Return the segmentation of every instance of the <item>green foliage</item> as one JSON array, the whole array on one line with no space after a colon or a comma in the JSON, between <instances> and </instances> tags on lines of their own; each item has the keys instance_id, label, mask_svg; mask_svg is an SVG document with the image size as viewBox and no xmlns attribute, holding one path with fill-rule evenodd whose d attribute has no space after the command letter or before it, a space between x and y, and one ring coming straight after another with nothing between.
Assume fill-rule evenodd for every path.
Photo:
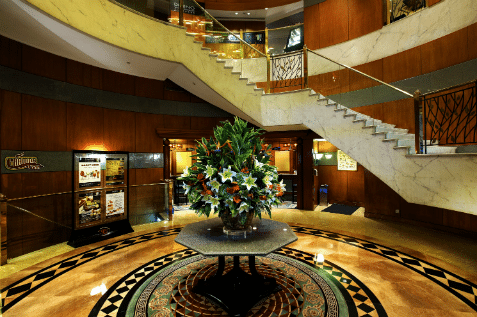
<instances>
[{"instance_id":1,"label":"green foliage","mask_svg":"<svg viewBox=\"0 0 477 317\"><path fill-rule=\"evenodd\" d=\"M227 121L221 122L221 126L214 127L214 136L208 140L204 138L197 142L195 157L196 161L191 168L186 168L179 179L185 182L184 187L192 204L191 208L195 210L200 215L204 214L208 217L211 212L221 214L228 209L233 216L239 216L240 222L245 221L247 212L254 212L256 216L261 217L261 211L266 211L271 217L271 205L279 206L280 197L286 189L283 183L278 184L278 176L276 167L269 165L271 145L266 146L260 137L264 131L260 129L249 128L246 122L236 117L233 125Z\"/></svg>"}]
</instances>

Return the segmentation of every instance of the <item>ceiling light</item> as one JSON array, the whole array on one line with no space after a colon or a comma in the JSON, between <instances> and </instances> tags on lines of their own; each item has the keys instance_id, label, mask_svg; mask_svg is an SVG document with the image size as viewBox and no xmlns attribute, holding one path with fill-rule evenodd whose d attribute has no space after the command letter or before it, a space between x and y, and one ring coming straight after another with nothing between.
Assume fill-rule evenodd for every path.
<instances>
[{"instance_id":1,"label":"ceiling light","mask_svg":"<svg viewBox=\"0 0 477 317\"><path fill-rule=\"evenodd\" d=\"M235 12L235 15L238 15L238 12Z\"/></svg>"},{"instance_id":2,"label":"ceiling light","mask_svg":"<svg viewBox=\"0 0 477 317\"><path fill-rule=\"evenodd\" d=\"M250 15L250 12L248 12L247 15Z\"/></svg>"},{"instance_id":3,"label":"ceiling light","mask_svg":"<svg viewBox=\"0 0 477 317\"><path fill-rule=\"evenodd\" d=\"M332 154L325 154L326 159L330 159L332 156Z\"/></svg>"},{"instance_id":4,"label":"ceiling light","mask_svg":"<svg viewBox=\"0 0 477 317\"><path fill-rule=\"evenodd\" d=\"M265 8L265 10L268 10L268 8Z\"/></svg>"}]
</instances>

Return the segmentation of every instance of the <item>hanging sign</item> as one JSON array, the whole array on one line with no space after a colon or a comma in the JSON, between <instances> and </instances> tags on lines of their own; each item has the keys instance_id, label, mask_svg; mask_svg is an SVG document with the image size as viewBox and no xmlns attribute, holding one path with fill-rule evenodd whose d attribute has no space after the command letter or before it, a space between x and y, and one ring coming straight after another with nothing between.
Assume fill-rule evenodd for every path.
<instances>
[{"instance_id":1,"label":"hanging sign","mask_svg":"<svg viewBox=\"0 0 477 317\"><path fill-rule=\"evenodd\" d=\"M45 167L43 165L38 163L38 158L36 157L25 157L23 152L19 154L17 154L13 157L6 157L5 160L5 167L9 170L16 170L31 169L38 170L43 167Z\"/></svg>"}]
</instances>

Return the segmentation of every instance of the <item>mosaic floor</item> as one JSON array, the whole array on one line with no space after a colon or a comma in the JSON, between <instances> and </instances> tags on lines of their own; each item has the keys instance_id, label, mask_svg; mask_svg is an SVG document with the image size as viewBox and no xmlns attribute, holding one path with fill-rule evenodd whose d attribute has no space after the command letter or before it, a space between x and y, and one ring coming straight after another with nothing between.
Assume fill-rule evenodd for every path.
<instances>
[{"instance_id":1,"label":"mosaic floor","mask_svg":"<svg viewBox=\"0 0 477 317\"><path fill-rule=\"evenodd\" d=\"M288 218L301 213L295 210L281 210L276 212L275 220L287 221L298 236L298 241L267 256L257 258L257 268L260 274L275 278L283 289L251 310L248 316L477 316L477 288L475 242L433 231L421 232L422 228L406 227L380 235L389 228L389 224L364 218L339 215L309 214L302 217L303 223L290 222ZM67 249L64 253L33 264L7 276L8 268L2 268L1 293L3 316L154 316L223 316L225 312L202 297L193 293L192 288L199 279L213 275L217 267L216 259L204 257L177 244L173 240L185 224L202 219L185 212L172 223L145 226L136 229L135 233L76 249ZM468 266L463 258L455 265L456 258L445 260L453 251L443 252L452 243L467 244L469 250L463 252L463 257L472 252ZM317 251L325 255L325 263L314 263L313 258ZM440 244L421 244L426 238L440 238ZM241 257L241 267L247 272L247 258ZM230 269L232 259L228 258L226 271ZM422 248L427 249L429 254L421 253ZM351 223L354 229L344 230Z\"/></svg>"}]
</instances>

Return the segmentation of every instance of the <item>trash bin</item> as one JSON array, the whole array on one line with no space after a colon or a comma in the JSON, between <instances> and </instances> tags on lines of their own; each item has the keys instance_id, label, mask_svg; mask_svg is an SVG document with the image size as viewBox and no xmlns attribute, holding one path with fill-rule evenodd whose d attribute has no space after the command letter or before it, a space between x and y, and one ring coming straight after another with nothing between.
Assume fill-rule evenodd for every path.
<instances>
[{"instance_id":1,"label":"trash bin","mask_svg":"<svg viewBox=\"0 0 477 317\"><path fill-rule=\"evenodd\" d=\"M319 193L320 201L319 205L322 206L328 206L328 185L326 184L324 184L320 186Z\"/></svg>"}]
</instances>

